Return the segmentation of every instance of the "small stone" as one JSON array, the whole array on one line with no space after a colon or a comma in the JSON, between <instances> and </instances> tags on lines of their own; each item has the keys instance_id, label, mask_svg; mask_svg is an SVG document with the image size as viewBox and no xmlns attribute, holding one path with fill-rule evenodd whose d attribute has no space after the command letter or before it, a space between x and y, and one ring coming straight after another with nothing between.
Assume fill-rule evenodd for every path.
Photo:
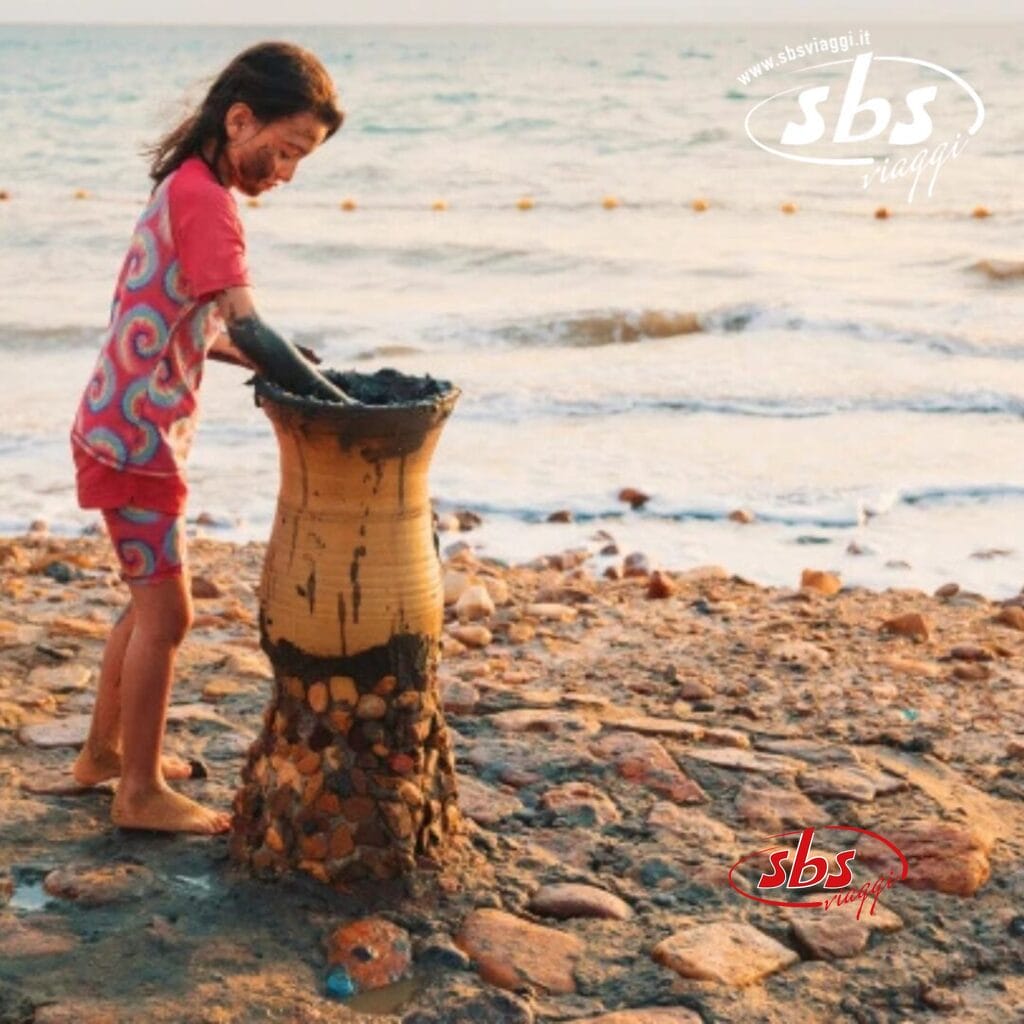
<instances>
[{"instance_id":1,"label":"small stone","mask_svg":"<svg viewBox=\"0 0 1024 1024\"><path fill-rule=\"evenodd\" d=\"M328 963L333 967L344 967L358 991L368 991L384 987L401 979L408 972L412 961L410 936L405 930L382 918L364 918L344 925L334 930L328 938Z\"/></svg>"},{"instance_id":2,"label":"small stone","mask_svg":"<svg viewBox=\"0 0 1024 1024\"><path fill-rule=\"evenodd\" d=\"M191 579L191 596L195 599L212 599L222 597L223 593L220 587L213 581L201 575L194 575Z\"/></svg>"},{"instance_id":3,"label":"small stone","mask_svg":"<svg viewBox=\"0 0 1024 1024\"><path fill-rule=\"evenodd\" d=\"M626 487L621 489L618 494L618 500L629 504L634 509L642 508L650 499L649 495L638 489L630 487Z\"/></svg>"},{"instance_id":4,"label":"small stone","mask_svg":"<svg viewBox=\"0 0 1024 1024\"><path fill-rule=\"evenodd\" d=\"M465 815L482 825L494 825L523 809L523 804L517 797L502 792L470 776L458 775L458 795L460 808Z\"/></svg>"},{"instance_id":5,"label":"small stone","mask_svg":"<svg viewBox=\"0 0 1024 1024\"><path fill-rule=\"evenodd\" d=\"M864 920L857 920L849 914L840 915L832 911L825 912L806 910L791 914L790 925L793 936L806 955L812 959L823 960L843 959L856 956L866 948L872 930Z\"/></svg>"},{"instance_id":6,"label":"small stone","mask_svg":"<svg viewBox=\"0 0 1024 1024\"><path fill-rule=\"evenodd\" d=\"M778 645L771 652L773 657L783 662L805 670L820 668L830 663L831 657L829 652L809 642L796 640L789 640Z\"/></svg>"},{"instance_id":7,"label":"small stone","mask_svg":"<svg viewBox=\"0 0 1024 1024\"><path fill-rule=\"evenodd\" d=\"M646 555L640 552L635 552L626 556L623 563L623 575L628 578L635 577L644 577L649 575L650 571L650 566L649 561Z\"/></svg>"},{"instance_id":8,"label":"small stone","mask_svg":"<svg viewBox=\"0 0 1024 1024\"><path fill-rule=\"evenodd\" d=\"M469 586L472 580L469 574L452 569L447 569L444 574L443 580L444 602L446 606L454 605Z\"/></svg>"},{"instance_id":9,"label":"small stone","mask_svg":"<svg viewBox=\"0 0 1024 1024\"><path fill-rule=\"evenodd\" d=\"M140 898L155 888L156 880L152 872L144 866L128 863L119 863L97 866L79 863L72 863L48 873L44 878L43 887L51 895L70 900L84 906L96 906Z\"/></svg>"},{"instance_id":10,"label":"small stone","mask_svg":"<svg viewBox=\"0 0 1024 1024\"><path fill-rule=\"evenodd\" d=\"M449 631L451 636L460 643L468 647L481 648L490 644L493 638L490 630L485 626L477 624L453 626Z\"/></svg>"},{"instance_id":11,"label":"small stone","mask_svg":"<svg viewBox=\"0 0 1024 1024\"><path fill-rule=\"evenodd\" d=\"M750 985L777 971L790 966L799 960L798 954L752 926L741 922L715 922L681 930L659 943L652 952L653 959L684 977L714 981L736 987Z\"/></svg>"},{"instance_id":12,"label":"small stone","mask_svg":"<svg viewBox=\"0 0 1024 1024\"><path fill-rule=\"evenodd\" d=\"M546 621L568 622L576 619L579 613L577 609L569 605L552 602L537 602L526 605L525 614Z\"/></svg>"},{"instance_id":13,"label":"small stone","mask_svg":"<svg viewBox=\"0 0 1024 1024\"><path fill-rule=\"evenodd\" d=\"M714 745L734 747L744 749L750 748L751 744L749 736L741 730L722 728L708 728L704 729L703 741ZM729 691L731 696L743 696L747 692L745 688L742 692Z\"/></svg>"},{"instance_id":14,"label":"small stone","mask_svg":"<svg viewBox=\"0 0 1024 1024\"><path fill-rule=\"evenodd\" d=\"M240 693L247 692L248 688L230 676L215 676L204 685L202 693L202 700L211 703L218 703L222 700Z\"/></svg>"},{"instance_id":15,"label":"small stone","mask_svg":"<svg viewBox=\"0 0 1024 1024\"><path fill-rule=\"evenodd\" d=\"M567 819L585 818L590 820L583 823L599 826L618 822L621 816L615 804L604 791L585 781L570 781L547 790L541 795L539 803L542 808L554 812L557 816Z\"/></svg>"},{"instance_id":16,"label":"small stone","mask_svg":"<svg viewBox=\"0 0 1024 1024\"><path fill-rule=\"evenodd\" d=\"M574 970L584 953L584 944L576 936L529 922L501 910L484 908L473 911L466 919L455 941L475 962L480 976L486 981L499 987L514 990L526 983L550 993L572 993L576 991Z\"/></svg>"},{"instance_id":17,"label":"small stone","mask_svg":"<svg viewBox=\"0 0 1024 1024\"><path fill-rule=\"evenodd\" d=\"M805 569L801 575L801 589L818 593L828 596L834 596L843 588L839 577L831 573L817 570Z\"/></svg>"},{"instance_id":18,"label":"small stone","mask_svg":"<svg viewBox=\"0 0 1024 1024\"><path fill-rule=\"evenodd\" d=\"M486 587L480 584L476 584L465 588L455 603L455 611L461 621L473 621L490 617L495 613L495 605Z\"/></svg>"},{"instance_id":19,"label":"small stone","mask_svg":"<svg viewBox=\"0 0 1024 1024\"><path fill-rule=\"evenodd\" d=\"M29 686L39 686L54 692L64 692L81 690L87 688L92 676L92 671L84 666L68 663L55 666L40 666L33 669L28 675L27 682Z\"/></svg>"},{"instance_id":20,"label":"small stone","mask_svg":"<svg viewBox=\"0 0 1024 1024\"><path fill-rule=\"evenodd\" d=\"M990 678L991 672L989 668L983 664L973 663L957 664L953 670L953 676L959 680L969 682L977 682L984 681Z\"/></svg>"},{"instance_id":21,"label":"small stone","mask_svg":"<svg viewBox=\"0 0 1024 1024\"><path fill-rule=\"evenodd\" d=\"M921 991L921 1001L929 1008L941 1012L950 1012L963 1007L963 997L953 989L940 986L925 986Z\"/></svg>"},{"instance_id":22,"label":"small stone","mask_svg":"<svg viewBox=\"0 0 1024 1024\"><path fill-rule=\"evenodd\" d=\"M626 902L603 889L583 884L571 883L544 885L531 899L528 908L532 913L562 919L580 917L625 920L632 916L632 910Z\"/></svg>"},{"instance_id":23,"label":"small stone","mask_svg":"<svg viewBox=\"0 0 1024 1024\"><path fill-rule=\"evenodd\" d=\"M42 748L68 747L81 747L88 736L92 715L80 714L45 723L25 725L19 730L18 737L21 743Z\"/></svg>"},{"instance_id":24,"label":"small stone","mask_svg":"<svg viewBox=\"0 0 1024 1024\"><path fill-rule=\"evenodd\" d=\"M524 622L515 622L510 625L506 635L509 642L513 644L520 645L530 642L534 637L536 633L536 629L532 624Z\"/></svg>"},{"instance_id":25,"label":"small stone","mask_svg":"<svg viewBox=\"0 0 1024 1024\"><path fill-rule=\"evenodd\" d=\"M484 576L481 581L485 587L494 605L499 606L507 605L510 600L510 593L508 583L501 577Z\"/></svg>"},{"instance_id":26,"label":"small stone","mask_svg":"<svg viewBox=\"0 0 1024 1024\"><path fill-rule=\"evenodd\" d=\"M463 532L467 532L483 524L483 518L472 510L456 510L454 514L457 521L459 530Z\"/></svg>"},{"instance_id":27,"label":"small stone","mask_svg":"<svg viewBox=\"0 0 1024 1024\"><path fill-rule=\"evenodd\" d=\"M1024 631L1024 608L1017 606L1006 606L995 616L994 621L999 624L1004 625L1019 631Z\"/></svg>"},{"instance_id":28,"label":"small stone","mask_svg":"<svg viewBox=\"0 0 1024 1024\"><path fill-rule=\"evenodd\" d=\"M934 596L941 599L947 599L956 596L960 590L959 583L951 582L941 586L934 591Z\"/></svg>"},{"instance_id":29,"label":"small stone","mask_svg":"<svg viewBox=\"0 0 1024 1024\"><path fill-rule=\"evenodd\" d=\"M747 509L736 509L730 513L728 517L730 521L745 525L755 522L756 518L755 514L751 511Z\"/></svg>"},{"instance_id":30,"label":"small stone","mask_svg":"<svg viewBox=\"0 0 1024 1024\"><path fill-rule=\"evenodd\" d=\"M918 660L905 658L900 656L888 656L882 659L882 664L901 674L923 678L936 678L941 675L941 669L935 664Z\"/></svg>"},{"instance_id":31,"label":"small stone","mask_svg":"<svg viewBox=\"0 0 1024 1024\"><path fill-rule=\"evenodd\" d=\"M737 812L745 822L767 833L777 832L785 827L806 827L828 823L829 815L800 791L786 787L771 785L752 780L744 785L736 799Z\"/></svg>"},{"instance_id":32,"label":"small stone","mask_svg":"<svg viewBox=\"0 0 1024 1024\"><path fill-rule=\"evenodd\" d=\"M686 700L694 701L707 700L713 696L714 692L711 687L704 683L697 680L684 680L680 687L679 692L681 697Z\"/></svg>"},{"instance_id":33,"label":"small stone","mask_svg":"<svg viewBox=\"0 0 1024 1024\"><path fill-rule=\"evenodd\" d=\"M343 703L354 706L358 703L359 697L355 680L347 676L332 676L329 681L329 688L332 701L339 703Z\"/></svg>"},{"instance_id":34,"label":"small stone","mask_svg":"<svg viewBox=\"0 0 1024 1024\"><path fill-rule=\"evenodd\" d=\"M379 719L384 717L387 712L388 705L386 700L376 694L363 694L359 699L356 708L356 717L362 719Z\"/></svg>"},{"instance_id":35,"label":"small stone","mask_svg":"<svg viewBox=\"0 0 1024 1024\"><path fill-rule=\"evenodd\" d=\"M467 714L471 713L481 697L477 687L467 681L455 679L449 679L442 682L440 689L441 701L444 710L452 714Z\"/></svg>"},{"instance_id":36,"label":"small stone","mask_svg":"<svg viewBox=\"0 0 1024 1024\"><path fill-rule=\"evenodd\" d=\"M657 570L650 575L647 590L647 597L650 599L665 599L675 594L677 589L676 585L672 579L665 573Z\"/></svg>"},{"instance_id":37,"label":"small stone","mask_svg":"<svg viewBox=\"0 0 1024 1024\"><path fill-rule=\"evenodd\" d=\"M329 702L329 694L328 687L322 682L316 682L309 687L307 698L309 706L315 713L320 714L327 710ZM373 717L371 716L359 715L362 717Z\"/></svg>"},{"instance_id":38,"label":"small stone","mask_svg":"<svg viewBox=\"0 0 1024 1024\"><path fill-rule=\"evenodd\" d=\"M884 632L906 637L919 641L928 641L930 634L929 626L921 613L911 612L891 618L885 621L879 629Z\"/></svg>"}]
</instances>

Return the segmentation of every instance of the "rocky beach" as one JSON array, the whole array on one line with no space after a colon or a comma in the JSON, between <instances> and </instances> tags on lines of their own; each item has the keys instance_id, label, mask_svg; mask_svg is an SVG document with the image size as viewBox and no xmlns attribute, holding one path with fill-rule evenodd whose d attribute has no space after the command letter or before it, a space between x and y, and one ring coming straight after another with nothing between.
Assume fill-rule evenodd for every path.
<instances>
[{"instance_id":1,"label":"rocky beach","mask_svg":"<svg viewBox=\"0 0 1024 1024\"><path fill-rule=\"evenodd\" d=\"M512 567L474 553L471 532L441 534L447 604L440 692L456 759L462 827L442 862L399 883L359 883L337 892L302 872L270 882L249 877L228 859L227 839L124 831L109 822L113 783L82 790L69 773L86 733L103 642L127 595L105 536L52 537L42 524L32 533L0 540L0 1018L4 1024L121 1024L127 1022L368 1021L433 1024L786 1022L1011 1021L1024 1019L1024 710L1024 595L1000 603L950 582L936 592L854 589L811 565L789 590L764 588L714 565L665 572L602 531L589 544ZM205 804L228 810L270 694L272 673L258 641L256 590L265 548L194 537L189 541L196 620L179 658L164 750L196 762L196 778L175 785ZM818 826L815 849L836 852L851 838L824 825L870 830L896 845L909 862L906 878L862 905L783 908L747 899L730 885L730 867L764 847L766 837ZM890 873L891 865L860 835L853 888ZM753 890L756 860L732 874L738 889Z\"/></svg>"}]
</instances>

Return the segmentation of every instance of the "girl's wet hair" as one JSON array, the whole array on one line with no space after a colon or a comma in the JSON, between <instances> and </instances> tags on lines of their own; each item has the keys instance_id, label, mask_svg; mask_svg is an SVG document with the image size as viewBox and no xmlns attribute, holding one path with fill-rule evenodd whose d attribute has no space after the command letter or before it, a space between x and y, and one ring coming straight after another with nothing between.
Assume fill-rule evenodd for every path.
<instances>
[{"instance_id":1,"label":"girl's wet hair","mask_svg":"<svg viewBox=\"0 0 1024 1024\"><path fill-rule=\"evenodd\" d=\"M226 141L224 119L230 107L238 101L247 104L260 122L267 123L304 112L312 113L327 129L327 139L342 125L344 115L339 106L334 84L322 64L310 51L286 42L265 42L253 46L239 54L216 78L199 107L178 126L144 152L151 159L150 176L157 185L191 156L203 156L203 146L212 141L215 147L209 165L216 167Z\"/></svg>"}]
</instances>

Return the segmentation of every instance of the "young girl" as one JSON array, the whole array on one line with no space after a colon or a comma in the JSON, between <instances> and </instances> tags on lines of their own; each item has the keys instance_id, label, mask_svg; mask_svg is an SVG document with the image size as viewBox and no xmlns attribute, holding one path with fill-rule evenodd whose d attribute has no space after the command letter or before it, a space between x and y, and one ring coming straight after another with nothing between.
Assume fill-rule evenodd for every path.
<instances>
[{"instance_id":1,"label":"young girl","mask_svg":"<svg viewBox=\"0 0 1024 1024\"><path fill-rule=\"evenodd\" d=\"M80 506L101 510L131 596L106 643L89 737L73 768L75 779L86 786L120 775L111 816L120 827L217 834L229 828L230 815L201 806L168 786L166 779L190 777L189 763L160 756L175 655L193 619L185 552L184 512L187 493L184 467L195 426L198 392L206 356L245 366L294 391L342 401L346 397L256 315L246 263L244 238L231 188L253 197L292 178L300 161L339 129L343 118L330 77L315 56L297 46L275 42L256 45L237 56L217 78L197 111L153 148L151 175L157 185L135 229L116 287L107 337L73 423L71 436Z\"/></svg>"}]
</instances>

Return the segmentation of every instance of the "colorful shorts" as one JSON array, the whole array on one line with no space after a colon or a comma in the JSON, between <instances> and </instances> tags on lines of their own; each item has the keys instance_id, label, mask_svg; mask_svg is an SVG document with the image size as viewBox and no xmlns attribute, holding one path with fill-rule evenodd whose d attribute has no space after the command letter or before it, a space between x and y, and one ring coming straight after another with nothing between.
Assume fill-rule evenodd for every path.
<instances>
[{"instance_id":1,"label":"colorful shorts","mask_svg":"<svg viewBox=\"0 0 1024 1024\"><path fill-rule=\"evenodd\" d=\"M185 554L185 517L132 506L124 506L116 509L102 509L103 516L122 568L121 577L127 583L152 583L181 575Z\"/></svg>"}]
</instances>

